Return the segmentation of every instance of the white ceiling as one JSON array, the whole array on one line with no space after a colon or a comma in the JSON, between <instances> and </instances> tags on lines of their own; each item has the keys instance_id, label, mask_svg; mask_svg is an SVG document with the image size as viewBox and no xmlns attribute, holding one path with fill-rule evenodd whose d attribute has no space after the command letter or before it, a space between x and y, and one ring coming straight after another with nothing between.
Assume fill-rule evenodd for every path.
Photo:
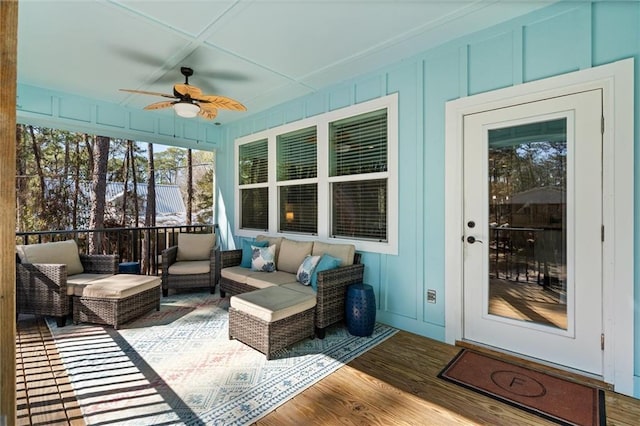
<instances>
[{"instance_id":1,"label":"white ceiling","mask_svg":"<svg viewBox=\"0 0 640 426\"><path fill-rule=\"evenodd\" d=\"M554 2L550 0L421 0L208 0L96 0L19 0L18 83L26 84L137 108L163 99L145 95L133 95L117 90L123 88L172 93L172 84L185 82L179 70L182 65L192 67L196 73L188 82L201 88L204 93L224 95L238 100L247 106L248 112L221 111L215 122L228 122L399 61L461 36L526 13ZM172 114L169 109L148 114Z\"/></svg>"}]
</instances>

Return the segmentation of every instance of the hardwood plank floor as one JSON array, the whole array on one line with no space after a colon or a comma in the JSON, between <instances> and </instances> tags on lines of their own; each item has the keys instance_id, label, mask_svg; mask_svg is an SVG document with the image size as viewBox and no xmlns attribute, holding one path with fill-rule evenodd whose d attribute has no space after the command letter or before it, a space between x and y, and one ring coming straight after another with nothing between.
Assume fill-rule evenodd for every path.
<instances>
[{"instance_id":1,"label":"hardwood plank floor","mask_svg":"<svg viewBox=\"0 0 640 426\"><path fill-rule=\"evenodd\" d=\"M553 424L539 417L437 378L438 374L461 348L401 331L395 335L298 395L255 423L260 426L283 425L539 425ZM21 319L18 323L17 353L18 405L18 425L84 425L77 403L69 387L66 372L60 363L48 329L41 318ZM606 390L607 425L640 425L640 400L628 397ZM594 380L566 373L572 379L594 384ZM533 367L533 363L504 355L509 360ZM541 370L550 368L537 365Z\"/></svg>"}]
</instances>

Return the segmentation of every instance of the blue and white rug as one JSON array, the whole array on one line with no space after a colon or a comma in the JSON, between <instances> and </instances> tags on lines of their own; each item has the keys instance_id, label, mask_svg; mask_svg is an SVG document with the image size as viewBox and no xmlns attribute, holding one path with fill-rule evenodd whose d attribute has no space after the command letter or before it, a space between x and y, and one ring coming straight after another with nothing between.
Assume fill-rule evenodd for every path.
<instances>
[{"instance_id":1,"label":"blue and white rug","mask_svg":"<svg viewBox=\"0 0 640 426\"><path fill-rule=\"evenodd\" d=\"M235 340L228 340L228 299L206 293L186 293L163 298L161 310L151 312L139 319L122 326L120 330L88 324L73 325L57 328L54 321L48 322L87 424L94 425L240 425L254 422L361 354L393 335L397 330L377 323L372 337L352 337L343 326L329 327L325 339L306 339L276 354L272 360L267 361L263 354Z\"/></svg>"}]
</instances>

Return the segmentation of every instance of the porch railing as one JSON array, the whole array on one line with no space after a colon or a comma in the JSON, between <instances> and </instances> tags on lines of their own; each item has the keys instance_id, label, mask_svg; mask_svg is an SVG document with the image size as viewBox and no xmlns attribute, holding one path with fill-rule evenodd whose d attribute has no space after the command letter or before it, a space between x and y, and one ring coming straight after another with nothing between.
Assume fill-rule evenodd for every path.
<instances>
[{"instance_id":1,"label":"porch railing","mask_svg":"<svg viewBox=\"0 0 640 426\"><path fill-rule=\"evenodd\" d=\"M218 224L199 224L195 225L165 226L148 227L60 230L25 232L16 232L16 244L32 244L73 239L78 243L81 253L88 253L89 240L94 234L99 233L101 245L95 252L103 254L117 254L120 262L140 262L143 273L150 275L157 275L162 264L161 257L162 250L177 244L177 237L179 233L203 233L215 231L217 236Z\"/></svg>"}]
</instances>

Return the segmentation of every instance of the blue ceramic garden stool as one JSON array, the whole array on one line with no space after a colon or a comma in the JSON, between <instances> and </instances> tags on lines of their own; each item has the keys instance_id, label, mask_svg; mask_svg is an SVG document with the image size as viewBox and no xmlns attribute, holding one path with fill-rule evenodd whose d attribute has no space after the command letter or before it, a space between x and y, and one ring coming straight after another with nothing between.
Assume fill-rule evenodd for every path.
<instances>
[{"instance_id":1,"label":"blue ceramic garden stool","mask_svg":"<svg viewBox=\"0 0 640 426\"><path fill-rule=\"evenodd\" d=\"M360 283L350 285L347 290L346 303L346 320L349 333L356 336L372 336L375 323L376 308L375 297L372 286Z\"/></svg>"},{"instance_id":2,"label":"blue ceramic garden stool","mask_svg":"<svg viewBox=\"0 0 640 426\"><path fill-rule=\"evenodd\" d=\"M119 264L119 273L124 274L140 274L140 262L124 262Z\"/></svg>"}]
</instances>

